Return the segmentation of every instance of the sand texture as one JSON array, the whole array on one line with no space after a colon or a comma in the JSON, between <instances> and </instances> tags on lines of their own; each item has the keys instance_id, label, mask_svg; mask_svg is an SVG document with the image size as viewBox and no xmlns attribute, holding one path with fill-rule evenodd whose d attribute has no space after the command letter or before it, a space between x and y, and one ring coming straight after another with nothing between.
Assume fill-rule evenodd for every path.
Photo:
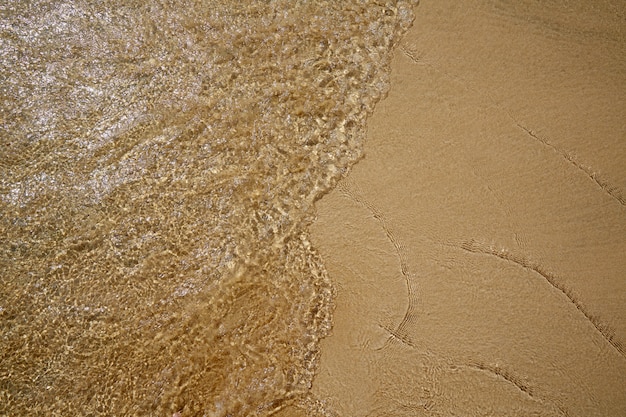
<instances>
[{"instance_id":1,"label":"sand texture","mask_svg":"<svg viewBox=\"0 0 626 417\"><path fill-rule=\"evenodd\" d=\"M341 416L529 416L626 416L626 104L626 2L461 1L423 1L416 10L416 21L398 48L392 64L391 89L370 120L364 158L338 187L319 202L312 237L337 288L333 334L322 342L321 362L314 384L313 393Z\"/></svg>"}]
</instances>

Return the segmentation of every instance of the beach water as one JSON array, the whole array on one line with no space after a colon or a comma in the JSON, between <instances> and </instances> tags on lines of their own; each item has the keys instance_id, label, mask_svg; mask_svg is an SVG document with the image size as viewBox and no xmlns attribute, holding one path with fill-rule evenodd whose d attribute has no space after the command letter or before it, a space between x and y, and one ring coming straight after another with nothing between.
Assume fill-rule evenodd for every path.
<instances>
[{"instance_id":1,"label":"beach water","mask_svg":"<svg viewBox=\"0 0 626 417\"><path fill-rule=\"evenodd\" d=\"M43 1L8 2L0 6L0 313L0 415L70 415L241 416L268 415L292 403L323 414L323 406L308 395L318 359L318 343L331 329L333 290L321 260L309 241L307 228L315 216L313 203L336 184L360 157L366 119L388 87L388 65L393 47L412 21L414 1L171 1Z\"/></svg>"}]
</instances>

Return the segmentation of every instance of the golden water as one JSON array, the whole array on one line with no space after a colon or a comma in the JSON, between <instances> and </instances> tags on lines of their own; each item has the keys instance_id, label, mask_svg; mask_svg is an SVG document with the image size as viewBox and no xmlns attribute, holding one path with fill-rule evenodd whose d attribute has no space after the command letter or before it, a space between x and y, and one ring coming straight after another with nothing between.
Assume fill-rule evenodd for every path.
<instances>
[{"instance_id":1,"label":"golden water","mask_svg":"<svg viewBox=\"0 0 626 417\"><path fill-rule=\"evenodd\" d=\"M412 20L412 1L340 1L83 1L41 0L0 4L0 245L0 415L79 415L234 416L265 415L306 397L315 372L319 341L331 327L332 288L321 262L308 240L307 228L314 216L313 202L329 190L359 157L367 117L387 87L387 66L393 45Z\"/></svg>"}]
</instances>

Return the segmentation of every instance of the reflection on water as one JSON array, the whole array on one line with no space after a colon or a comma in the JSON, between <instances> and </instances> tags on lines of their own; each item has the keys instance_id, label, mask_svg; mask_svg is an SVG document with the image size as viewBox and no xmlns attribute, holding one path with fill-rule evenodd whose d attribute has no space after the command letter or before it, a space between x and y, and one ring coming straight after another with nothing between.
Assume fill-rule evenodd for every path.
<instances>
[{"instance_id":1,"label":"reflection on water","mask_svg":"<svg viewBox=\"0 0 626 417\"><path fill-rule=\"evenodd\" d=\"M318 256L309 244L306 229L314 214L311 204L335 183L359 157L365 118L386 88L386 67L392 45L412 21L411 2L353 0L344 2L306 1L163 1L40 1L7 2L0 6L0 140L0 264L3 272L0 290L0 415L265 415L307 394L315 370L318 340L329 331L332 289Z\"/></svg>"}]
</instances>

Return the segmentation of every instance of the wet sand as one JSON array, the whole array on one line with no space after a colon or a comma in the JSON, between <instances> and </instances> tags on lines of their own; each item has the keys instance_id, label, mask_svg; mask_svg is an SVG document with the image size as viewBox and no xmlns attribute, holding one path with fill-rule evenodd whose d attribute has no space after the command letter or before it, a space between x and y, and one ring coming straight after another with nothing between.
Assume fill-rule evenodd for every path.
<instances>
[{"instance_id":1,"label":"wet sand","mask_svg":"<svg viewBox=\"0 0 626 417\"><path fill-rule=\"evenodd\" d=\"M364 158L335 190L317 203L317 218L311 235L337 288L333 334L322 342L321 361L313 388L314 395L341 416L485 415L626 416L626 128L626 61L625 2L571 2L561 5L536 2L475 1L462 3L423 1L416 11L416 21L396 52L392 67L392 88L370 119Z\"/></svg>"}]
</instances>

